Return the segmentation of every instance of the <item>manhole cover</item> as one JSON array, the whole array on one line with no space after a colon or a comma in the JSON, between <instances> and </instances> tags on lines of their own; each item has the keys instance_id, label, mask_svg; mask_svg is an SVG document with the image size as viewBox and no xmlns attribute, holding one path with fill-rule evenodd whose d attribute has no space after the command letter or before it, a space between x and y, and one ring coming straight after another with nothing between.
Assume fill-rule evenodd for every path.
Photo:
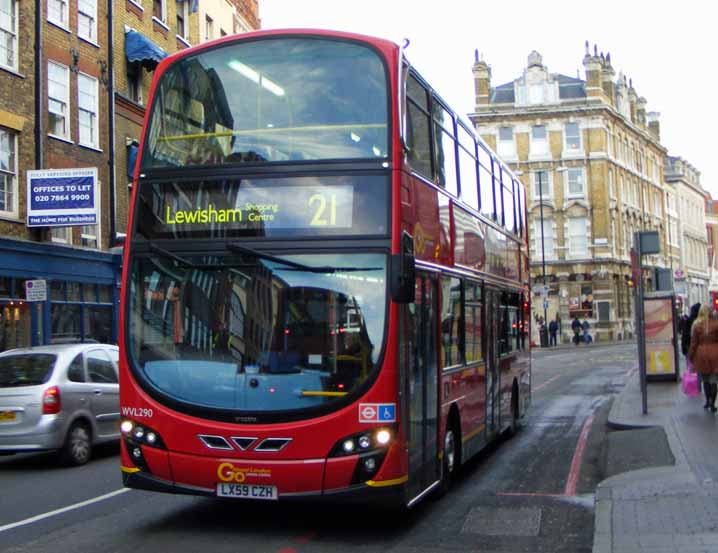
<instances>
[{"instance_id":1,"label":"manhole cover","mask_svg":"<svg viewBox=\"0 0 718 553\"><path fill-rule=\"evenodd\" d=\"M462 527L462 533L467 533L498 536L538 536L540 530L541 516L541 510L537 508L510 508L476 507L470 511Z\"/></svg>"}]
</instances>

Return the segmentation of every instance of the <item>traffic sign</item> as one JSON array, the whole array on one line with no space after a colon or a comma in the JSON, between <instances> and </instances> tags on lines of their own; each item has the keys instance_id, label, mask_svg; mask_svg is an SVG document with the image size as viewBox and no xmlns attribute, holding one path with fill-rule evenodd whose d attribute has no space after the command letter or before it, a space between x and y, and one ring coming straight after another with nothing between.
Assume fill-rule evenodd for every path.
<instances>
[{"instance_id":1,"label":"traffic sign","mask_svg":"<svg viewBox=\"0 0 718 553\"><path fill-rule=\"evenodd\" d=\"M47 289L46 280L42 279L36 280L29 280L25 282L26 300L27 302L43 301L47 301Z\"/></svg>"}]
</instances>

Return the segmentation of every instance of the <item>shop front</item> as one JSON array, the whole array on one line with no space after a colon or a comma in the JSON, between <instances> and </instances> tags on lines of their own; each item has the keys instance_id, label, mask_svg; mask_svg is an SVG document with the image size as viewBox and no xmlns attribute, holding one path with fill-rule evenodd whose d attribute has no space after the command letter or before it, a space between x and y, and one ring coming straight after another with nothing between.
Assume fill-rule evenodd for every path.
<instances>
[{"instance_id":1,"label":"shop front","mask_svg":"<svg viewBox=\"0 0 718 553\"><path fill-rule=\"evenodd\" d=\"M117 343L118 306L121 259L120 253L75 248L54 244L0 238L0 347L0 351L25 346L74 342L90 342ZM29 281L41 283L45 291L42 295L28 294L27 286Z\"/></svg>"}]
</instances>

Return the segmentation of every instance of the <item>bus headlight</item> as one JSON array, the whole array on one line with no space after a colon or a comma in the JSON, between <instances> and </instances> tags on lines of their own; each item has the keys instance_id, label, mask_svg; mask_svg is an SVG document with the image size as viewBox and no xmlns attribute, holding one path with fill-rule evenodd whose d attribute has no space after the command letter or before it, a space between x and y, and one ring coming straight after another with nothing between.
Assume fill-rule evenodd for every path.
<instances>
[{"instance_id":1,"label":"bus headlight","mask_svg":"<svg viewBox=\"0 0 718 553\"><path fill-rule=\"evenodd\" d=\"M166 448L159 434L145 424L136 422L129 419L126 419L121 422L120 429L125 441L131 446L144 445L165 450ZM130 446L127 450L131 451Z\"/></svg>"},{"instance_id":2,"label":"bus headlight","mask_svg":"<svg viewBox=\"0 0 718 553\"><path fill-rule=\"evenodd\" d=\"M392 428L381 427L376 429L359 433L349 436L343 438L336 443L330 451L328 457L338 457L358 454L362 454L378 450L384 450L391 444L394 434Z\"/></svg>"}]
</instances>

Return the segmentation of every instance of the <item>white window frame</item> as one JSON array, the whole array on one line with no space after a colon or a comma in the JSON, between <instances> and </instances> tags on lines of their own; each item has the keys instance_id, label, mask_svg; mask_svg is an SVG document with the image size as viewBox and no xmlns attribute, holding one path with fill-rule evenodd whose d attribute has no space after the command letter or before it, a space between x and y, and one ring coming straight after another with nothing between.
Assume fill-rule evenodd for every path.
<instances>
[{"instance_id":1,"label":"white window frame","mask_svg":"<svg viewBox=\"0 0 718 553\"><path fill-rule=\"evenodd\" d=\"M553 219L551 218L543 217L544 251L544 260L556 260L556 239L554 231ZM534 224L533 232L534 240L534 250L533 259L536 260L542 258L541 239L541 218L535 218L533 222Z\"/></svg>"},{"instance_id":2,"label":"white window frame","mask_svg":"<svg viewBox=\"0 0 718 553\"><path fill-rule=\"evenodd\" d=\"M184 33L180 34L178 26L177 31L177 36L186 41L190 40L189 39L189 6L190 0L176 0L176 5L177 15L181 15L182 19L183 19Z\"/></svg>"},{"instance_id":3,"label":"white window frame","mask_svg":"<svg viewBox=\"0 0 718 553\"><path fill-rule=\"evenodd\" d=\"M549 135L548 126L544 124L532 125L530 132L530 147L529 149L531 158L546 158L550 156ZM534 130L542 126L546 136L542 139L538 139L534 137Z\"/></svg>"},{"instance_id":4,"label":"white window frame","mask_svg":"<svg viewBox=\"0 0 718 553\"><path fill-rule=\"evenodd\" d=\"M18 0L5 0L9 3L10 13L0 12L0 44L6 45L10 42L10 48L4 47L2 52L8 52L11 58L11 63L7 64L7 54L0 59L0 66L14 71L18 71Z\"/></svg>"},{"instance_id":5,"label":"white window frame","mask_svg":"<svg viewBox=\"0 0 718 553\"><path fill-rule=\"evenodd\" d=\"M78 24L77 33L78 37L83 39L93 44L98 44L97 11L98 11L97 0L78 0ZM84 18L89 19L89 36L81 33L81 22Z\"/></svg>"},{"instance_id":6,"label":"white window frame","mask_svg":"<svg viewBox=\"0 0 718 553\"><path fill-rule=\"evenodd\" d=\"M153 19L161 22L166 24L167 12L167 5L166 0L160 0L161 10L161 17L157 17L154 12L154 0L153 0L152 7L152 15Z\"/></svg>"},{"instance_id":7,"label":"white window frame","mask_svg":"<svg viewBox=\"0 0 718 553\"><path fill-rule=\"evenodd\" d=\"M65 121L65 134L61 135L53 133L48 123L48 135L70 141L71 132L70 121L70 72L69 67L54 61L48 61L47 69L48 81L48 100L47 105L48 115L53 114L64 117ZM65 89L63 98L55 98L50 96L50 69L51 65L57 67L65 73L64 79L64 83L57 82L58 85L62 84ZM60 103L64 103L65 109L63 114L50 109L51 100Z\"/></svg>"},{"instance_id":8,"label":"white window frame","mask_svg":"<svg viewBox=\"0 0 718 553\"><path fill-rule=\"evenodd\" d=\"M53 243L72 244L72 226L65 226L57 227L51 227L51 240Z\"/></svg>"},{"instance_id":9,"label":"white window frame","mask_svg":"<svg viewBox=\"0 0 718 553\"><path fill-rule=\"evenodd\" d=\"M584 258L588 257L588 227L586 217L568 217L566 222L568 249L568 256L571 258ZM572 228L572 223L578 223L583 222L583 228L579 229ZM582 242L583 247L578 250L577 245L578 241ZM579 232L573 232L577 230Z\"/></svg>"},{"instance_id":10,"label":"white window frame","mask_svg":"<svg viewBox=\"0 0 718 553\"><path fill-rule=\"evenodd\" d=\"M205 14L205 31L204 33L205 37L205 41L213 40L214 28L214 22L213 18Z\"/></svg>"},{"instance_id":11,"label":"white window frame","mask_svg":"<svg viewBox=\"0 0 718 553\"><path fill-rule=\"evenodd\" d=\"M566 122L564 129L564 151L570 155L580 154L582 151L582 133L580 125L578 122ZM576 128L576 134L570 136L568 131L570 126L575 126ZM577 145L572 145L569 139L574 139L578 141Z\"/></svg>"},{"instance_id":12,"label":"white window frame","mask_svg":"<svg viewBox=\"0 0 718 553\"><path fill-rule=\"evenodd\" d=\"M18 147L17 132L0 126L0 148L7 143L7 152L0 149L0 159L7 157L8 161L7 166L4 170L0 164L0 177L2 177L5 183L5 187L2 191L4 195L3 201L5 209L0 209L0 216L5 217L14 218L18 218L18 180L17 176L18 156Z\"/></svg>"},{"instance_id":13,"label":"white window frame","mask_svg":"<svg viewBox=\"0 0 718 553\"><path fill-rule=\"evenodd\" d=\"M583 167L571 167L566 170L566 188L565 192L567 198L584 198L586 194L585 172ZM580 192L572 191L571 187L572 176L578 176L579 183L581 184L581 188Z\"/></svg>"},{"instance_id":14,"label":"white window frame","mask_svg":"<svg viewBox=\"0 0 718 553\"><path fill-rule=\"evenodd\" d=\"M137 73L131 75L129 70L131 62L127 62L127 66L128 70L126 74L127 84L127 97L134 102L141 105L143 104L142 70L142 67L137 62L133 62L133 68L136 68ZM136 99L133 95L133 91L136 87Z\"/></svg>"},{"instance_id":15,"label":"white window frame","mask_svg":"<svg viewBox=\"0 0 718 553\"><path fill-rule=\"evenodd\" d=\"M78 118L78 143L81 145L99 149L99 83L96 78L83 73L78 73L78 96L77 100ZM94 94L94 111L89 110L90 106L83 105L81 81L84 81L93 88ZM83 112L90 114L91 124L90 130L91 132L91 141L87 141L83 140L82 131L82 116Z\"/></svg>"},{"instance_id":16,"label":"white window frame","mask_svg":"<svg viewBox=\"0 0 718 553\"><path fill-rule=\"evenodd\" d=\"M47 17L48 21L56 25L69 32L69 0L48 0L47 5ZM58 9L51 9L51 5L53 7Z\"/></svg>"},{"instance_id":17,"label":"white window frame","mask_svg":"<svg viewBox=\"0 0 718 553\"><path fill-rule=\"evenodd\" d=\"M531 172L531 181L532 201L537 202L542 199L545 201L552 201L553 197L553 185L551 172L547 170L535 170ZM538 174L543 172L547 177L546 181L541 181L541 190L539 191L538 185L539 187Z\"/></svg>"},{"instance_id":18,"label":"white window frame","mask_svg":"<svg viewBox=\"0 0 718 553\"><path fill-rule=\"evenodd\" d=\"M81 225L81 236L82 246L92 248L98 249L97 225ZM86 244L84 242L87 241L91 243ZM90 242L95 242L93 244Z\"/></svg>"},{"instance_id":19,"label":"white window frame","mask_svg":"<svg viewBox=\"0 0 718 553\"><path fill-rule=\"evenodd\" d=\"M501 125L497 131L497 152L500 157L505 158L516 158L516 152L514 136L513 127L506 125ZM510 139L502 138L502 130L506 130L507 128L510 133Z\"/></svg>"}]
</instances>

